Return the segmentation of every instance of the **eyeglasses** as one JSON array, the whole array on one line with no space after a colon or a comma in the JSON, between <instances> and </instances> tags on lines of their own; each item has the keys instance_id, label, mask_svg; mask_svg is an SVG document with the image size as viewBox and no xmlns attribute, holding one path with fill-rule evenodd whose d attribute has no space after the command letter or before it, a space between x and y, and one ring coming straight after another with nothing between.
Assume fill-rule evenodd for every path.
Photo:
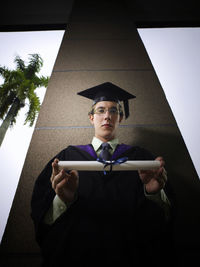
<instances>
[{"instance_id":1,"label":"eyeglasses","mask_svg":"<svg viewBox=\"0 0 200 267\"><path fill-rule=\"evenodd\" d=\"M100 107L94 110L94 114L96 114L101 115L106 114L107 110L108 111L110 115L117 115L119 114L119 110L115 107L108 108Z\"/></svg>"}]
</instances>

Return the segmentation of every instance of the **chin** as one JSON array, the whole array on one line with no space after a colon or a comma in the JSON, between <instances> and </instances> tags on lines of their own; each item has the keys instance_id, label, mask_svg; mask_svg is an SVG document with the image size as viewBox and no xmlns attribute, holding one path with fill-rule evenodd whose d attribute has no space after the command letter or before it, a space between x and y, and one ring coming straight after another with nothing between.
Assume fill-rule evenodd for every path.
<instances>
[{"instance_id":1,"label":"chin","mask_svg":"<svg viewBox=\"0 0 200 267\"><path fill-rule=\"evenodd\" d=\"M97 136L101 137L100 138L108 141L113 139L115 138L115 134L113 130L114 129L98 129L101 130L96 132Z\"/></svg>"},{"instance_id":2,"label":"chin","mask_svg":"<svg viewBox=\"0 0 200 267\"><path fill-rule=\"evenodd\" d=\"M106 133L108 134L104 133L104 135L102 135L103 138L107 140L111 140L115 138L114 134L112 133Z\"/></svg>"}]
</instances>

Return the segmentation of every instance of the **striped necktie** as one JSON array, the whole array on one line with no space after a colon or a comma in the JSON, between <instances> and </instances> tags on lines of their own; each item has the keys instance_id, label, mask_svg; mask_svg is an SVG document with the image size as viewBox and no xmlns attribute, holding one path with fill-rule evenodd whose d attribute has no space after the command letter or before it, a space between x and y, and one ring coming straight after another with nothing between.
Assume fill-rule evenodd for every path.
<instances>
[{"instance_id":1,"label":"striped necktie","mask_svg":"<svg viewBox=\"0 0 200 267\"><path fill-rule=\"evenodd\" d=\"M102 143L101 147L102 147L101 153L100 153L99 157L102 159L106 160L110 160L111 159L111 155L109 151L109 149L112 147L107 143Z\"/></svg>"}]
</instances>

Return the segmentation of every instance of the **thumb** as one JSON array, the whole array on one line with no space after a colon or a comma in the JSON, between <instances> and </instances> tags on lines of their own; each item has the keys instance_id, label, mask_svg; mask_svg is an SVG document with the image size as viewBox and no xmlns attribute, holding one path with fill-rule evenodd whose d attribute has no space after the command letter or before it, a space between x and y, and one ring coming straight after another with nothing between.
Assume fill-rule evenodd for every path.
<instances>
[{"instance_id":1,"label":"thumb","mask_svg":"<svg viewBox=\"0 0 200 267\"><path fill-rule=\"evenodd\" d=\"M59 173L59 169L58 164L59 160L57 158L53 160L55 161L52 162L52 175L53 177L57 175Z\"/></svg>"}]
</instances>

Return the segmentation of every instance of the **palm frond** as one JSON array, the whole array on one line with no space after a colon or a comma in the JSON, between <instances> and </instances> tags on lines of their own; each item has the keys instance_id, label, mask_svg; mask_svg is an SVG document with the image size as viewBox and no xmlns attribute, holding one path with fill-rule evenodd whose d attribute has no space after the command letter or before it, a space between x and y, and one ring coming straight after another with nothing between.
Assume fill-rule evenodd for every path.
<instances>
[{"instance_id":1,"label":"palm frond","mask_svg":"<svg viewBox=\"0 0 200 267\"><path fill-rule=\"evenodd\" d=\"M13 71L11 71L7 68L4 66L2 67L0 67L0 74L5 81L7 81L9 78L12 72Z\"/></svg>"},{"instance_id":2,"label":"palm frond","mask_svg":"<svg viewBox=\"0 0 200 267\"><path fill-rule=\"evenodd\" d=\"M43 61L39 54L30 54L29 61L29 63L27 67L26 68L26 77L30 79L30 78L34 77L36 73L38 73L43 65Z\"/></svg>"},{"instance_id":3,"label":"palm frond","mask_svg":"<svg viewBox=\"0 0 200 267\"><path fill-rule=\"evenodd\" d=\"M48 85L49 79L48 75L47 77L42 76L38 77L36 74L35 77L33 79L34 84L38 87L47 87Z\"/></svg>"},{"instance_id":4,"label":"palm frond","mask_svg":"<svg viewBox=\"0 0 200 267\"><path fill-rule=\"evenodd\" d=\"M16 62L17 69L20 69L18 70L24 71L25 69L25 62L18 56L16 56L14 60L15 64Z\"/></svg>"},{"instance_id":5,"label":"palm frond","mask_svg":"<svg viewBox=\"0 0 200 267\"><path fill-rule=\"evenodd\" d=\"M32 86L31 86L29 91L28 92L27 99L28 97L29 103L29 109L26 115L25 123L23 124L27 124L29 121L29 126L32 126L35 120L35 119L39 112L40 108L40 100L39 98L34 91L35 89L33 83Z\"/></svg>"}]
</instances>

